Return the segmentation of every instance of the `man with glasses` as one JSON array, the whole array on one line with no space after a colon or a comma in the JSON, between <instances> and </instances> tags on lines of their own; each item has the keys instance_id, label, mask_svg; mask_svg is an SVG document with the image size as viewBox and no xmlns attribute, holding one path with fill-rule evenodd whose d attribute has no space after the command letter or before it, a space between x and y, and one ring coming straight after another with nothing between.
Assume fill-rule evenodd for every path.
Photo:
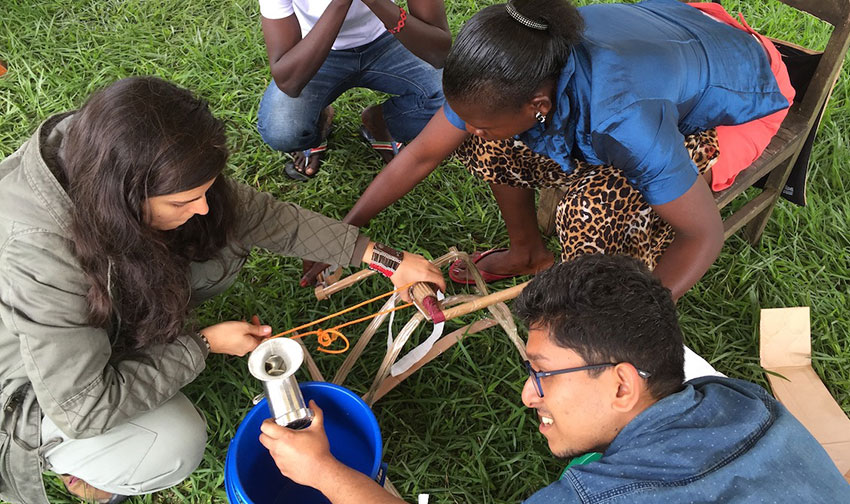
<instances>
[{"instance_id":1,"label":"man with glasses","mask_svg":"<svg viewBox=\"0 0 850 504\"><path fill-rule=\"evenodd\" d=\"M640 262L626 257L586 255L538 274L515 302L514 311L529 329L525 367L529 375L522 391L522 402L537 412L539 428L554 455L570 461L560 479L529 497L526 504L598 503L781 502L850 502L850 488L820 445L796 419L765 390L751 383L714 375L684 382L683 340L671 294ZM291 431L266 421L261 439L284 474L295 481L317 487L334 503L400 503L367 477L340 464L330 455L320 421L303 431Z\"/></svg>"}]
</instances>

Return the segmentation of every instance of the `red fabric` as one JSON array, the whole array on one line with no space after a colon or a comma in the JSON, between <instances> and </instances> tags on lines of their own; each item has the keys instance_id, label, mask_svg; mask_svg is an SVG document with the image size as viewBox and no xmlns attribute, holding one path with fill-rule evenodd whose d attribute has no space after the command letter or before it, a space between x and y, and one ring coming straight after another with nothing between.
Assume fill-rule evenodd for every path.
<instances>
[{"instance_id":1,"label":"red fabric","mask_svg":"<svg viewBox=\"0 0 850 504\"><path fill-rule=\"evenodd\" d=\"M764 117L740 125L716 127L720 155L711 169L712 177L711 189L716 192L731 186L738 174L752 164L762 153L778 130L788 112L787 108ZM687 4L733 27L755 35L761 42L769 56L771 68L781 92L792 104L796 91L791 85L787 70L777 49L769 39L759 34L749 26L739 13L740 23L733 18L720 4L703 2Z\"/></svg>"}]
</instances>

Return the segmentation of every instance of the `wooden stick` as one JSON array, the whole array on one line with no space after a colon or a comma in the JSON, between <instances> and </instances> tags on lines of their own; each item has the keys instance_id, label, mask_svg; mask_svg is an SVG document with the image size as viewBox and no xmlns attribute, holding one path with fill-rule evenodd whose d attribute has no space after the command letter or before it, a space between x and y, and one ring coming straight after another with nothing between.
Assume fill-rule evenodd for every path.
<instances>
[{"instance_id":1,"label":"wooden stick","mask_svg":"<svg viewBox=\"0 0 850 504\"><path fill-rule=\"evenodd\" d=\"M482 309L488 308L498 323L503 327L523 358L526 356L524 344L518 334L510 312L504 301L515 298L529 282L525 282L508 289L484 296L478 297L443 311L447 321ZM391 348L389 348L370 388L363 398L365 402L371 406L377 400L376 395L383 383L390 375L391 366L397 359L402 347L424 318L421 313L416 313L401 330L394 340ZM467 299L471 296L454 296L445 300L444 305L450 304L450 299L456 300L462 297Z\"/></svg>"},{"instance_id":2,"label":"wooden stick","mask_svg":"<svg viewBox=\"0 0 850 504\"><path fill-rule=\"evenodd\" d=\"M344 278L326 287L318 286L314 289L315 295L318 300L324 300L332 294L348 287L366 278L375 274L376 272L372 270L365 269Z\"/></svg>"},{"instance_id":3,"label":"wooden stick","mask_svg":"<svg viewBox=\"0 0 850 504\"><path fill-rule=\"evenodd\" d=\"M506 301L517 297L528 284L529 280L513 287L484 296L478 298L470 302L465 303L442 311L447 321L488 307L497 303Z\"/></svg>"},{"instance_id":4,"label":"wooden stick","mask_svg":"<svg viewBox=\"0 0 850 504\"><path fill-rule=\"evenodd\" d=\"M342 385L348 374L358 359L365 349L365 347L389 315L389 312L373 319L361 335L354 347L348 354L342 365L338 369L333 379L333 384ZM379 311L385 311L393 307L395 303L395 298L391 296Z\"/></svg>"},{"instance_id":5,"label":"wooden stick","mask_svg":"<svg viewBox=\"0 0 850 504\"><path fill-rule=\"evenodd\" d=\"M312 380L321 382L325 381L321 373L311 355L308 349L304 343L301 338L297 338L296 340L302 348L304 352L304 356L308 371L310 375Z\"/></svg>"},{"instance_id":6,"label":"wooden stick","mask_svg":"<svg viewBox=\"0 0 850 504\"><path fill-rule=\"evenodd\" d=\"M386 478L384 484L384 489L388 492L396 497L401 498L401 495L390 481L389 478Z\"/></svg>"},{"instance_id":7,"label":"wooden stick","mask_svg":"<svg viewBox=\"0 0 850 504\"><path fill-rule=\"evenodd\" d=\"M462 339L466 335L476 333L499 324L497 320L490 318L486 318L475 321L471 324L462 327L444 336L437 341L429 352L402 374L395 376L389 376L383 380L372 398L372 403L376 402L408 377Z\"/></svg>"},{"instance_id":8,"label":"wooden stick","mask_svg":"<svg viewBox=\"0 0 850 504\"><path fill-rule=\"evenodd\" d=\"M409 288L408 293L412 301L420 312L425 316L427 320L437 323L444 322L444 320L435 291L431 284L423 282L417 282Z\"/></svg>"},{"instance_id":9,"label":"wooden stick","mask_svg":"<svg viewBox=\"0 0 850 504\"><path fill-rule=\"evenodd\" d=\"M519 335L513 316L510 310L504 302L501 302L487 307L493 317L497 320L500 325L514 344L523 360L527 359L525 343Z\"/></svg>"}]
</instances>

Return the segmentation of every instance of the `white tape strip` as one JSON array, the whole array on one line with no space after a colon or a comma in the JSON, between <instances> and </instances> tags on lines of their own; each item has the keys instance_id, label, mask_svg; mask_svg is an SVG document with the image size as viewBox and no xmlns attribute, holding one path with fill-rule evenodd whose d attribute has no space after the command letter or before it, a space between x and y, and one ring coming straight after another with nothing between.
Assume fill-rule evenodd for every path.
<instances>
[{"instance_id":1,"label":"white tape strip","mask_svg":"<svg viewBox=\"0 0 850 504\"><path fill-rule=\"evenodd\" d=\"M442 337L445 325L445 321L434 325L432 332L428 338L404 356L397 360L390 369L391 376L397 376L404 373L412 366L424 357L438 340ZM392 338L391 332L393 311L390 316L388 344L391 346ZM442 301L445 297L441 291L436 293L438 300Z\"/></svg>"}]
</instances>

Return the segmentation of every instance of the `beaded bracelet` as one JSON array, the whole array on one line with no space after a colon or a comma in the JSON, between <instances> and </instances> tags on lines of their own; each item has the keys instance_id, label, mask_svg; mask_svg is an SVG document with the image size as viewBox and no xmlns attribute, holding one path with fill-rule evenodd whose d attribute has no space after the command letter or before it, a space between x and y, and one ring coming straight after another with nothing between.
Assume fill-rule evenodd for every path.
<instances>
[{"instance_id":1,"label":"beaded bracelet","mask_svg":"<svg viewBox=\"0 0 850 504\"><path fill-rule=\"evenodd\" d=\"M404 257L403 253L390 247L375 242L373 246L372 256L368 268L380 273L388 278L392 276L400 265Z\"/></svg>"},{"instance_id":2,"label":"beaded bracelet","mask_svg":"<svg viewBox=\"0 0 850 504\"><path fill-rule=\"evenodd\" d=\"M205 345L208 352L211 352L211 347L209 342L207 338L204 334L199 331L195 333L201 340Z\"/></svg>"},{"instance_id":3,"label":"beaded bracelet","mask_svg":"<svg viewBox=\"0 0 850 504\"><path fill-rule=\"evenodd\" d=\"M406 20L407 16L406 12L403 8L399 6L400 15L397 24L394 28L388 28L388 32L392 34L398 34L402 29L405 25Z\"/></svg>"}]
</instances>

